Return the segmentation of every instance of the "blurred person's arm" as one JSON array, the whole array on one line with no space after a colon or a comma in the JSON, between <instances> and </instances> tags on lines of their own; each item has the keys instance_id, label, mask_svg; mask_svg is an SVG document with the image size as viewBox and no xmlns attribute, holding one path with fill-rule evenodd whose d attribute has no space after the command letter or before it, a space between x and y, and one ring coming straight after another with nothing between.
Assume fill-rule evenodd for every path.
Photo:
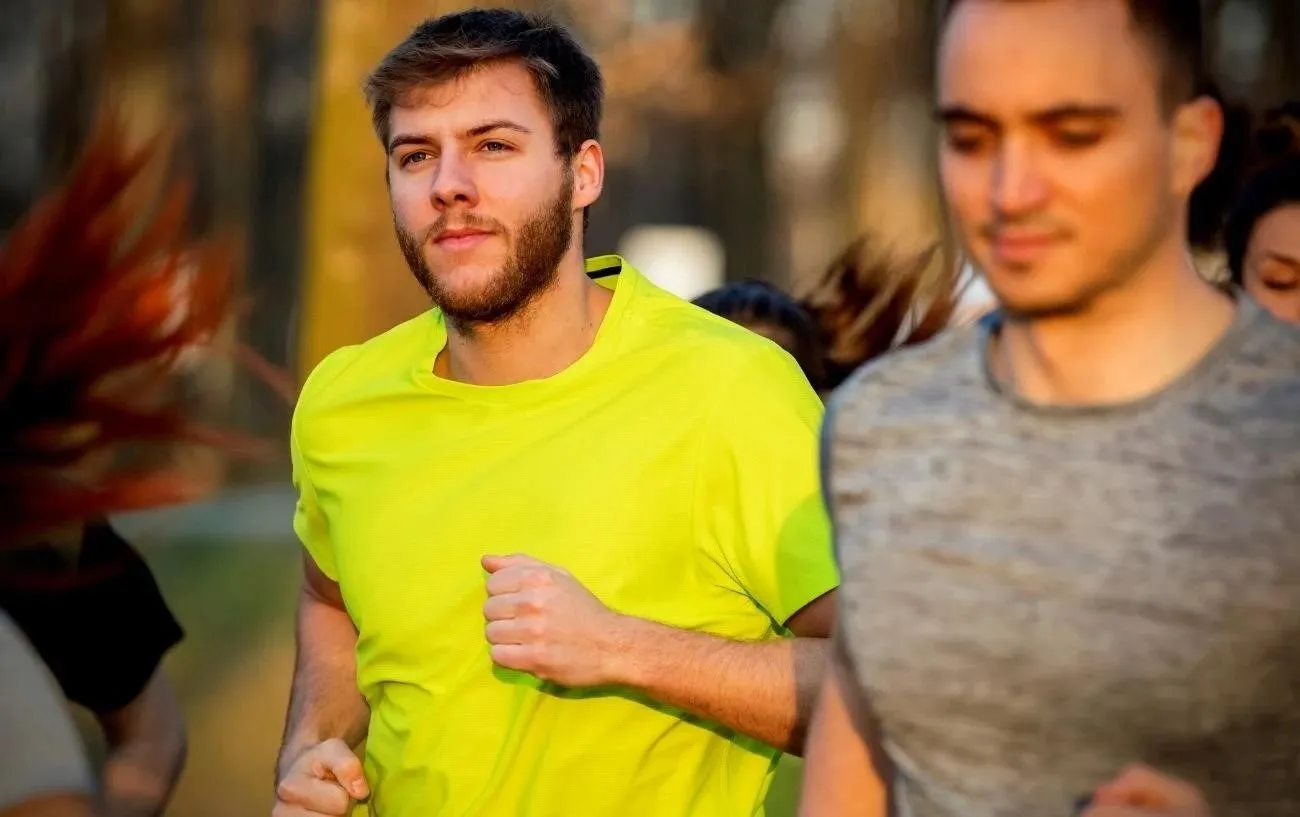
<instances>
[{"instance_id":1,"label":"blurred person's arm","mask_svg":"<svg viewBox=\"0 0 1300 817\"><path fill-rule=\"evenodd\" d=\"M172 686L160 668L136 698L125 706L107 713L96 713L111 749L103 770L101 797L108 817L155 817L162 814L179 779L186 756L186 733L184 715Z\"/></svg>"},{"instance_id":2,"label":"blurred person's arm","mask_svg":"<svg viewBox=\"0 0 1300 817\"><path fill-rule=\"evenodd\" d=\"M0 613L0 741L0 817L89 817L94 813L92 806L93 779L83 746L65 706L58 686L29 643L7 617Z\"/></svg>"},{"instance_id":3,"label":"blurred person's arm","mask_svg":"<svg viewBox=\"0 0 1300 817\"><path fill-rule=\"evenodd\" d=\"M145 560L107 522L100 520L82 527L51 531L11 555L14 562L0 594L0 605L9 612L51 672L67 698L93 712L103 731L108 749L101 790L102 805L113 817L151 817L162 813L182 770L186 750L184 715L160 666L165 656L184 636Z\"/></svg>"},{"instance_id":4,"label":"blurred person's arm","mask_svg":"<svg viewBox=\"0 0 1300 817\"><path fill-rule=\"evenodd\" d=\"M304 579L297 610L297 654L290 702L283 743L277 766L277 781L282 783L300 757L309 750L331 740L339 740L353 749L365 739L370 711L356 684L356 648L358 633L345 607L338 584L325 575L310 555L304 554Z\"/></svg>"},{"instance_id":5,"label":"blurred person's arm","mask_svg":"<svg viewBox=\"0 0 1300 817\"><path fill-rule=\"evenodd\" d=\"M832 644L831 660L811 723L806 751L799 817L884 817L888 814L885 778L876 763L871 741L865 731L869 722L866 705L841 646L837 642Z\"/></svg>"}]
</instances>

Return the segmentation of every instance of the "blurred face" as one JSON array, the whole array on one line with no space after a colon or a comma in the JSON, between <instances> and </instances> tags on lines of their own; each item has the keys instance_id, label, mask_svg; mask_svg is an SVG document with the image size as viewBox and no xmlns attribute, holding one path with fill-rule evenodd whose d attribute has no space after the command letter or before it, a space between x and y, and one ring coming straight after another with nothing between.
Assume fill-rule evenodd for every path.
<instances>
[{"instance_id":1,"label":"blurred face","mask_svg":"<svg viewBox=\"0 0 1300 817\"><path fill-rule=\"evenodd\" d=\"M966 0L953 11L942 41L939 58L939 111L944 126L939 165L946 199L960 238L1009 313L1030 317L1084 312L1098 297L1123 287L1163 247L1182 244L1182 224L1190 191L1212 165L1217 143L1213 103L1203 101L1179 110L1171 121L1160 106L1160 72L1151 48L1132 25L1124 0Z\"/></svg>"},{"instance_id":2,"label":"blurred face","mask_svg":"<svg viewBox=\"0 0 1300 817\"><path fill-rule=\"evenodd\" d=\"M463 323L492 323L511 317L553 282L559 262L570 247L578 211L592 200L585 186L582 201L575 197L574 165L557 155L550 116L527 70L516 62L485 65L454 80L421 91L391 112L388 170L391 201L399 244L416 278L449 319Z\"/></svg>"},{"instance_id":3,"label":"blurred face","mask_svg":"<svg viewBox=\"0 0 1300 817\"><path fill-rule=\"evenodd\" d=\"M1272 210L1256 224L1247 248L1243 272L1243 284L1247 292L1266 308L1280 319L1300 324L1300 204L1292 204Z\"/></svg>"}]
</instances>

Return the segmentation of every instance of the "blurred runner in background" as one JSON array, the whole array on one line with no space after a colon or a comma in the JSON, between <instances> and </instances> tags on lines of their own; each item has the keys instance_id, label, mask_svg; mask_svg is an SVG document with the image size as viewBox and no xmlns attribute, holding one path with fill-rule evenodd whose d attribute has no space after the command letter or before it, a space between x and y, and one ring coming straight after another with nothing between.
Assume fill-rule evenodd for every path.
<instances>
[{"instance_id":1,"label":"blurred runner in background","mask_svg":"<svg viewBox=\"0 0 1300 817\"><path fill-rule=\"evenodd\" d=\"M1137 815L1260 817L1300 814L1300 708L1300 557L1295 546L1300 524L1300 335L1245 298L1235 299L1198 274L1187 246L1190 196L1215 163L1223 121L1219 104L1202 95L1202 32L1198 4L1175 0L958 0L947 14L939 53L940 171L952 223L1001 304L990 318L859 371L833 397L826 425L824 470L843 580L833 664L810 738L802 813L816 817L886 814L888 805L914 817L1069 814L1081 794L1089 817Z\"/></svg>"},{"instance_id":2,"label":"blurred runner in background","mask_svg":"<svg viewBox=\"0 0 1300 817\"><path fill-rule=\"evenodd\" d=\"M65 186L40 202L8 237L0 258L0 605L19 622L0 612L0 813L7 817L38 815L141 815L161 813L182 764L185 738L179 710L157 664L181 634L142 560L101 521L109 514L192 499L212 486L200 476L171 466L158 454L176 443L221 444L238 454L240 441L194 424L166 396L178 357L206 344L227 318L231 281L228 257L218 246L196 246L184 236L186 193L178 186L148 218L150 198L139 179L154 150L128 150L119 129L108 124L91 140ZM96 782L63 701L63 693L95 710L106 730L111 750L102 782Z\"/></svg>"}]
</instances>

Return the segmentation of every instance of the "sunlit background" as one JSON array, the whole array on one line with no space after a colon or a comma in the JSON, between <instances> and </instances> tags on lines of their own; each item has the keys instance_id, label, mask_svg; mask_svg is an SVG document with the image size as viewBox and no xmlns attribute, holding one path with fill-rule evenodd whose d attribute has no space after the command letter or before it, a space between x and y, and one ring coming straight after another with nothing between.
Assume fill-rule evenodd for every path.
<instances>
[{"instance_id":1,"label":"sunlit background","mask_svg":"<svg viewBox=\"0 0 1300 817\"><path fill-rule=\"evenodd\" d=\"M111 102L140 139L174 125L173 165L196 180L195 231L226 233L239 241L248 309L236 331L255 350L298 380L331 349L369 337L427 307L396 250L383 180L383 159L359 91L365 72L420 19L471 4L407 0L0 0L0 225L7 227L62 174L102 103ZM930 61L938 4L914 0L571 0L567 2L499 4L550 10L574 28L604 68L609 93L603 140L610 166L605 195L592 213L588 253L622 252L660 283L689 298L728 279L760 276L797 291L855 235L868 229L902 252L921 249L940 237L942 226L931 166ZM269 814L273 766L289 685L298 550L290 529L292 502L286 459L226 469L227 489L211 503L121 520L120 527L145 551L189 637L168 660L190 716L191 760L170 813L181 817ZM1258 109L1300 96L1300 4L1293 0L1211 0L1211 58L1228 97ZM283 438L291 409L280 395L230 362L203 369L193 392L206 411L271 439ZM772 794L772 817L791 815L791 768Z\"/></svg>"}]
</instances>

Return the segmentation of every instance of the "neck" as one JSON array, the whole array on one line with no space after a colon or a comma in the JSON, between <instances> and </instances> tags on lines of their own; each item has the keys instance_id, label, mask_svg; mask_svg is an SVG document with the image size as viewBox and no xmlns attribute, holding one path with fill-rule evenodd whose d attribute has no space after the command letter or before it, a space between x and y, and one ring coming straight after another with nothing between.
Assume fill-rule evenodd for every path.
<instances>
[{"instance_id":1,"label":"neck","mask_svg":"<svg viewBox=\"0 0 1300 817\"><path fill-rule=\"evenodd\" d=\"M498 323L466 326L449 322L447 346L435 362L435 373L445 378L474 385L497 386L548 378L568 368L590 349L612 298L612 292L587 278L580 249L576 245L562 258L552 285L540 293L519 312Z\"/></svg>"},{"instance_id":2,"label":"neck","mask_svg":"<svg viewBox=\"0 0 1300 817\"><path fill-rule=\"evenodd\" d=\"M1235 312L1232 299L1201 278L1180 241L1158 256L1121 289L1097 298L1084 312L1045 319L1007 320L990 350L994 377L1010 386L1021 397L1035 404L1098 405L1130 402L1160 391L1194 366L1229 329Z\"/></svg>"}]
</instances>

